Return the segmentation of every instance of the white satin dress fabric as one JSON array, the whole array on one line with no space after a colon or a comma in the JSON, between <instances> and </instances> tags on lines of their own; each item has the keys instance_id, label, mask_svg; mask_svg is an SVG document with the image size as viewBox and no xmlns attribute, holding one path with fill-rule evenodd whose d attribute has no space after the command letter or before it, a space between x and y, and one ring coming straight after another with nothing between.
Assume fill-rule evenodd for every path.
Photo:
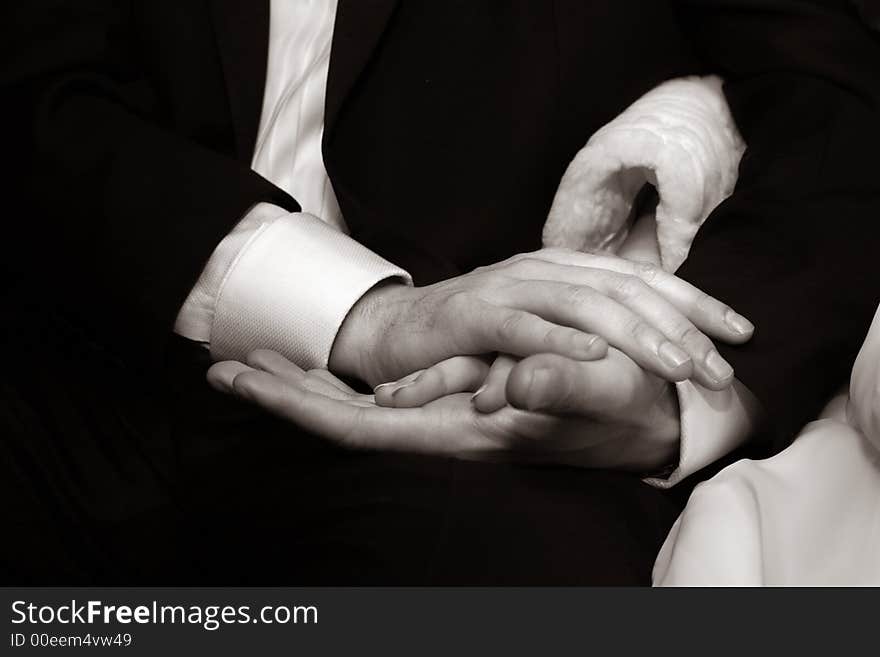
<instances>
[{"instance_id":1,"label":"white satin dress fabric","mask_svg":"<svg viewBox=\"0 0 880 657\"><path fill-rule=\"evenodd\" d=\"M855 364L849 390L832 399L819 419L808 424L790 447L772 458L757 461L743 460L733 464L697 487L670 533L654 565L654 583L661 586L880 585L880 313L879 309Z\"/></svg>"}]
</instances>

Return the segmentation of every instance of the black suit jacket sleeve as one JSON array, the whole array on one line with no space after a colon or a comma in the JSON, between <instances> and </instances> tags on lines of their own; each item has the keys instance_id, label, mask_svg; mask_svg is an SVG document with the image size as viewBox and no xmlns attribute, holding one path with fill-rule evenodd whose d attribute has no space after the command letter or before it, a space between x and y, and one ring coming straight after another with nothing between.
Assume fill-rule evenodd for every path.
<instances>
[{"instance_id":1,"label":"black suit jacket sleeve","mask_svg":"<svg viewBox=\"0 0 880 657\"><path fill-rule=\"evenodd\" d=\"M20 110L24 123L22 182L32 188L22 209L29 224L13 245L26 251L23 275L33 279L48 273L38 292L53 304L64 306L97 337L133 363L153 363L170 335L176 314L216 245L253 204L264 200L297 211L296 201L238 161L162 125L174 119L161 109L161 96L145 75L150 63L132 61L137 34L131 33L125 2L56 2L21 8L18 20L28 41L17 47L3 81L8 100Z\"/></svg>"},{"instance_id":2,"label":"black suit jacket sleeve","mask_svg":"<svg viewBox=\"0 0 880 657\"><path fill-rule=\"evenodd\" d=\"M720 349L736 369L738 378L754 392L766 408L773 451L788 445L802 425L815 417L824 403L849 377L850 370L880 297L880 187L877 164L880 153L880 45L856 18L832 3L734 0L681 2L681 20L702 49L707 65L727 77L725 92L747 145L735 194L715 210L701 230L679 275L735 307L756 324L756 335L748 345Z\"/></svg>"}]
</instances>

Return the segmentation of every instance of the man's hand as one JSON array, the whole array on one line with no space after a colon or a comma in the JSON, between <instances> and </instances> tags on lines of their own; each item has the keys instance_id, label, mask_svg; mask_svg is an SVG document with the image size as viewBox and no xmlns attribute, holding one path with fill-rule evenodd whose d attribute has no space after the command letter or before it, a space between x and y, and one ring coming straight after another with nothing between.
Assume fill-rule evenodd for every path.
<instances>
[{"instance_id":1,"label":"man's hand","mask_svg":"<svg viewBox=\"0 0 880 657\"><path fill-rule=\"evenodd\" d=\"M251 353L246 364L230 361L215 364L208 372L208 381L215 387L248 400L326 439L348 448L440 454L472 459L498 459L620 469L649 472L669 463L677 453L679 429L677 401L671 385L645 371L623 353L611 348L606 358L598 361L575 363L576 371L566 371L566 381L578 380L577 387L557 388L542 373L570 365L554 362L558 356L544 355L527 358L517 365L523 404L569 414L555 415L506 407L490 415L475 411L468 394L449 395L418 408L385 408L376 405L372 395L359 395L324 369L305 372L275 352L262 350Z\"/></svg>"},{"instance_id":2,"label":"man's hand","mask_svg":"<svg viewBox=\"0 0 880 657\"><path fill-rule=\"evenodd\" d=\"M522 255L456 278L420 288L385 283L366 294L351 311L339 331L331 353L329 367L337 374L359 378L372 385L392 380L454 356L501 352L523 357L540 353L555 353L581 362L603 357L608 343L624 352L644 368L670 382L693 377L708 388L723 389L733 380L733 369L716 351L708 335L735 344L750 339L754 326L724 304L652 264L631 262L614 256L597 256L560 249L546 249Z\"/></svg>"}]
</instances>

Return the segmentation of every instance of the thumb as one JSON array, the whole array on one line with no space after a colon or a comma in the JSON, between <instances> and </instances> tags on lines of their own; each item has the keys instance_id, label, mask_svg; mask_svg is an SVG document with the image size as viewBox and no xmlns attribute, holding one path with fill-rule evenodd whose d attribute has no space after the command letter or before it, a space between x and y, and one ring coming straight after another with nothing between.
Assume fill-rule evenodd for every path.
<instances>
[{"instance_id":1,"label":"thumb","mask_svg":"<svg viewBox=\"0 0 880 657\"><path fill-rule=\"evenodd\" d=\"M557 414L573 414L581 416L602 416L613 415L630 407L638 392L638 381L642 378L639 366L616 349L609 349L608 356L599 361L579 362L553 354L541 354L523 359L512 370L508 379L506 393L509 405L520 409Z\"/></svg>"}]
</instances>

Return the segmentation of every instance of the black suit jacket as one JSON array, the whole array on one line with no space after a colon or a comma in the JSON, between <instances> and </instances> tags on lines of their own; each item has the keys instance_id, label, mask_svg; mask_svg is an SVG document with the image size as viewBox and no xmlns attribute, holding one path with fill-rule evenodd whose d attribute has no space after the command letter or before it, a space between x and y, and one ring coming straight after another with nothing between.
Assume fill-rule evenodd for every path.
<instances>
[{"instance_id":1,"label":"black suit jacket","mask_svg":"<svg viewBox=\"0 0 880 657\"><path fill-rule=\"evenodd\" d=\"M741 379L767 407L782 445L845 379L880 295L876 259L880 197L874 163L879 151L880 47L843 3L796 0L684 0L677 2L549 0L486 1L340 0L328 81L324 151L326 165L352 236L414 273L417 282L432 282L540 245L541 228L565 165L595 130L665 78L714 71L726 76L728 99L748 145L736 192L708 219L679 275L737 308L757 325L756 337L746 346L721 348ZM59 0L25 3L13 10L19 38L1 75L17 169L14 194L29 222L15 235L14 266L134 365L152 363L170 334L175 315L214 247L252 204L267 200L295 212L296 201L249 169L261 107L267 52L270 2Z\"/></svg>"}]
</instances>

